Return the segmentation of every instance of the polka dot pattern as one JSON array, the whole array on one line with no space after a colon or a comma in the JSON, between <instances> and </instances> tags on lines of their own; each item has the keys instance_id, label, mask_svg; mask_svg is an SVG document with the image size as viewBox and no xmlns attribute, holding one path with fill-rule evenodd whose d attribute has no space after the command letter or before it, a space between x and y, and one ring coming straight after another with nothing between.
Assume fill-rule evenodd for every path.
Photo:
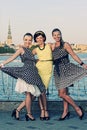
<instances>
[{"instance_id":1,"label":"polka dot pattern","mask_svg":"<svg viewBox=\"0 0 87 130\"><path fill-rule=\"evenodd\" d=\"M58 47L54 49L53 53L54 65L55 65L54 70L55 84L58 90L59 89L69 87L71 85L76 81L83 77L83 76L87 75L87 74L86 70L81 67L79 67L79 66L72 63L70 63L69 56L68 52L63 48L65 47Z\"/></svg>"},{"instance_id":2,"label":"polka dot pattern","mask_svg":"<svg viewBox=\"0 0 87 130\"><path fill-rule=\"evenodd\" d=\"M35 60L33 55L30 49L24 48L23 46L23 48L25 52L23 55L20 55L21 61L25 64L21 67L5 67L1 69L2 71L13 77L17 79L19 78L22 79L28 83L28 84L37 85L41 92L45 91L45 87L38 73L38 71L35 65Z\"/></svg>"}]
</instances>

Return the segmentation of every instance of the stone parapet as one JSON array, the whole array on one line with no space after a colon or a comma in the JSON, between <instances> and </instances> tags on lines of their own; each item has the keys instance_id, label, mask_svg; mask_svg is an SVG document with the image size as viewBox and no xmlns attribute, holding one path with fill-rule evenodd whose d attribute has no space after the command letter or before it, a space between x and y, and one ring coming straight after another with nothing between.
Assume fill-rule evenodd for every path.
<instances>
[{"instance_id":1,"label":"stone parapet","mask_svg":"<svg viewBox=\"0 0 87 130\"><path fill-rule=\"evenodd\" d=\"M0 103L0 111L11 111L16 108L17 108L17 106L21 103L20 101L18 102L19 101L15 102L10 101L12 102L4 101L6 102L2 101ZM48 110L50 111L54 111L58 110L59 111L63 111L63 102L61 101L48 101ZM82 106L85 111L87 111L87 101L74 101L80 106ZM37 111L40 110L39 107L38 101L33 101L32 105L32 109L33 111ZM69 105L69 110L72 111L74 111L74 109L70 106ZM25 111L25 107L24 109L21 111Z\"/></svg>"}]
</instances>

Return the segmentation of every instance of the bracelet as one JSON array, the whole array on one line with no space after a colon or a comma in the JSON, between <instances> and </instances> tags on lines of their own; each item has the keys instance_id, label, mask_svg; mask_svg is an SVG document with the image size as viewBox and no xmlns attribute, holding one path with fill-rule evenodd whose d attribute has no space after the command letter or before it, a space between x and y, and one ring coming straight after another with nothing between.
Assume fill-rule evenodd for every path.
<instances>
[{"instance_id":1,"label":"bracelet","mask_svg":"<svg viewBox=\"0 0 87 130\"><path fill-rule=\"evenodd\" d=\"M80 65L82 66L84 63L85 62L81 62Z\"/></svg>"}]
</instances>

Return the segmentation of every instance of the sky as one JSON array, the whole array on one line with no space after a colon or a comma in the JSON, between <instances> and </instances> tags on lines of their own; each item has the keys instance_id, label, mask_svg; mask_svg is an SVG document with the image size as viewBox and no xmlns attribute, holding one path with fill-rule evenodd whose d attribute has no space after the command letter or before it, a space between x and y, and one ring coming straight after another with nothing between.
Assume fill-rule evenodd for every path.
<instances>
[{"instance_id":1,"label":"sky","mask_svg":"<svg viewBox=\"0 0 87 130\"><path fill-rule=\"evenodd\" d=\"M54 28L58 28L61 30L63 38L63 40L70 43L81 44L87 44L87 0L0 0L0 42L2 42L6 41L8 33L8 28L9 22L10 22L12 37L14 45L15 44L19 44L23 42L23 35L27 32L34 34L36 31L41 30L45 32L47 37L47 41L45 42L54 42L52 37L51 33Z\"/></svg>"}]
</instances>

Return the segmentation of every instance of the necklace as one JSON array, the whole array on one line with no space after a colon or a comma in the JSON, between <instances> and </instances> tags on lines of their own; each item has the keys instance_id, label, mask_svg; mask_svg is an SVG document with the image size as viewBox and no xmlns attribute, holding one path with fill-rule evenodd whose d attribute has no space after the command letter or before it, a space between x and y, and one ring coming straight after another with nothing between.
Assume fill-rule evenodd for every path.
<instances>
[{"instance_id":1,"label":"necklace","mask_svg":"<svg viewBox=\"0 0 87 130\"><path fill-rule=\"evenodd\" d=\"M40 45L39 48L40 50L44 50L45 48L45 43L43 48L40 48Z\"/></svg>"}]
</instances>

